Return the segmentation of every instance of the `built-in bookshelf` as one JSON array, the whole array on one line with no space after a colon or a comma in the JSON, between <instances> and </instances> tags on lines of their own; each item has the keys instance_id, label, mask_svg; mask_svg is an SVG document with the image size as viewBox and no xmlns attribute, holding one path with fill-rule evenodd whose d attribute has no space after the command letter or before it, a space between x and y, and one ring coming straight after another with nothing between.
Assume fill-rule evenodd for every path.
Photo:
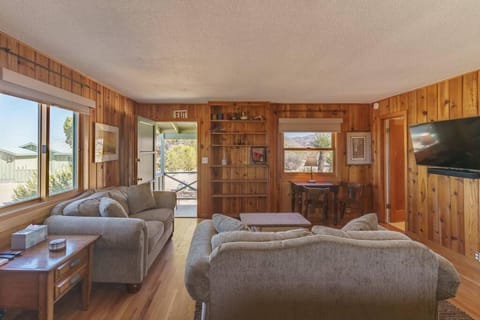
<instances>
[{"instance_id":1,"label":"built-in bookshelf","mask_svg":"<svg viewBox=\"0 0 480 320\"><path fill-rule=\"evenodd\" d=\"M211 103L210 138L211 143L210 148L211 155L210 169L211 197L213 213L221 213L237 217L242 212L256 212L269 211L269 182L268 134L266 128L266 113L265 104L239 103L231 103Z\"/></svg>"}]
</instances>

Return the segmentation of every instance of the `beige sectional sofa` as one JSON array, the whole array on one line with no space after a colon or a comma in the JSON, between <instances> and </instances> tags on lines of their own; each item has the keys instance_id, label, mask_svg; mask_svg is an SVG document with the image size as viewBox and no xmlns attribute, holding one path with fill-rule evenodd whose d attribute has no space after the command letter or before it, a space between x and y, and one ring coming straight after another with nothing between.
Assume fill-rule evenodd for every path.
<instances>
[{"instance_id":1,"label":"beige sectional sofa","mask_svg":"<svg viewBox=\"0 0 480 320\"><path fill-rule=\"evenodd\" d=\"M449 262L420 243L411 240L401 233L383 230L365 231L369 228L339 230L323 227L313 227L311 233L307 230L297 230L275 233L236 231L218 233L212 220L205 220L198 224L193 237L185 271L185 285L192 299L203 302L203 319L304 319L405 319L414 320L436 319L437 301L455 296L459 281L458 273Z\"/></svg>"},{"instance_id":2,"label":"beige sectional sofa","mask_svg":"<svg viewBox=\"0 0 480 320\"><path fill-rule=\"evenodd\" d=\"M49 234L67 235L72 234L96 234L101 235L94 248L93 271L93 282L108 282L128 284L131 291L136 291L140 286L150 267L166 243L171 238L174 228L174 209L176 205L176 194L172 192L151 191L149 183L137 186L112 188L86 192L80 196L57 204L51 211L51 215L44 222L48 227Z\"/></svg>"}]
</instances>

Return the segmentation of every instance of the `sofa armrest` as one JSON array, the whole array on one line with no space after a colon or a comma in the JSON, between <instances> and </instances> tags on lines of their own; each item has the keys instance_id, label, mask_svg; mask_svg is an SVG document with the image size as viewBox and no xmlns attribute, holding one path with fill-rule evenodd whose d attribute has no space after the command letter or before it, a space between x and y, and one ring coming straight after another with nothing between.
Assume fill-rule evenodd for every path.
<instances>
[{"instance_id":1,"label":"sofa armrest","mask_svg":"<svg viewBox=\"0 0 480 320\"><path fill-rule=\"evenodd\" d=\"M209 262L211 251L212 253L211 240L216 233L216 231L211 220L204 220L197 225L191 243L186 262L185 273L185 287L192 298L197 301L207 302L209 299L209 270L210 266Z\"/></svg>"},{"instance_id":2,"label":"sofa armrest","mask_svg":"<svg viewBox=\"0 0 480 320\"><path fill-rule=\"evenodd\" d=\"M176 206L177 200L177 196L175 192L167 191L154 191L153 193L155 200L157 209L158 208L169 208L174 209Z\"/></svg>"},{"instance_id":3,"label":"sofa armrest","mask_svg":"<svg viewBox=\"0 0 480 320\"><path fill-rule=\"evenodd\" d=\"M47 225L49 234L66 235L99 235L102 237L94 244L100 248L114 248L131 249L146 248L147 234L145 222L141 219L129 218L88 217L72 216L51 216L43 223Z\"/></svg>"},{"instance_id":4,"label":"sofa armrest","mask_svg":"<svg viewBox=\"0 0 480 320\"><path fill-rule=\"evenodd\" d=\"M460 278L458 273L453 265L447 259L440 255L434 252L438 260L438 272L437 289L437 293L436 291L438 301L448 299L456 296L457 290L460 284Z\"/></svg>"}]
</instances>

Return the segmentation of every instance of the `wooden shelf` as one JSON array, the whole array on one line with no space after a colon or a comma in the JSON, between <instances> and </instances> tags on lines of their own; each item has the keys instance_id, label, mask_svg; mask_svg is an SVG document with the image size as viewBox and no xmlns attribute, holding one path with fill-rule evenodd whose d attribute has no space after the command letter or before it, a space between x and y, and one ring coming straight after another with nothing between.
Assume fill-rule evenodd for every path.
<instances>
[{"instance_id":1,"label":"wooden shelf","mask_svg":"<svg viewBox=\"0 0 480 320\"><path fill-rule=\"evenodd\" d=\"M228 120L211 120L211 122L216 122L220 123L224 122L231 123L263 123L266 121L264 120L256 120L252 119L246 120L230 120L226 119Z\"/></svg>"},{"instance_id":2,"label":"wooden shelf","mask_svg":"<svg viewBox=\"0 0 480 320\"><path fill-rule=\"evenodd\" d=\"M214 135L264 135L267 133L264 131L261 132L257 131L248 131L244 132L238 131L211 131L211 134Z\"/></svg>"},{"instance_id":3,"label":"wooden shelf","mask_svg":"<svg viewBox=\"0 0 480 320\"><path fill-rule=\"evenodd\" d=\"M212 195L212 198L265 198L269 195L265 194L216 194Z\"/></svg>"},{"instance_id":4,"label":"wooden shelf","mask_svg":"<svg viewBox=\"0 0 480 320\"><path fill-rule=\"evenodd\" d=\"M268 183L268 179L215 179L211 181L214 183Z\"/></svg>"},{"instance_id":5,"label":"wooden shelf","mask_svg":"<svg viewBox=\"0 0 480 320\"><path fill-rule=\"evenodd\" d=\"M217 165L211 165L210 168L223 168L227 169L232 168L266 168L269 166L265 164L246 164L224 165L219 164Z\"/></svg>"},{"instance_id":6,"label":"wooden shelf","mask_svg":"<svg viewBox=\"0 0 480 320\"><path fill-rule=\"evenodd\" d=\"M266 145L256 144L221 144L213 144L210 146L215 147L267 147Z\"/></svg>"},{"instance_id":7,"label":"wooden shelf","mask_svg":"<svg viewBox=\"0 0 480 320\"><path fill-rule=\"evenodd\" d=\"M220 212L227 213L232 216L238 216L240 212L269 211L270 207L269 198L269 192L271 188L269 176L271 169L268 163L252 163L250 148L256 147L268 149L269 145L269 133L267 129L267 103L249 103L213 102L209 104L212 117L222 113L223 119L212 119L208 122L210 141L209 147L210 155L209 176L210 190L209 194L212 212ZM234 120L228 119L233 113L246 114L252 119L246 120ZM227 165L220 164L223 159L227 159ZM262 117L262 120L254 120L253 117ZM270 157L265 158L270 161Z\"/></svg>"}]
</instances>

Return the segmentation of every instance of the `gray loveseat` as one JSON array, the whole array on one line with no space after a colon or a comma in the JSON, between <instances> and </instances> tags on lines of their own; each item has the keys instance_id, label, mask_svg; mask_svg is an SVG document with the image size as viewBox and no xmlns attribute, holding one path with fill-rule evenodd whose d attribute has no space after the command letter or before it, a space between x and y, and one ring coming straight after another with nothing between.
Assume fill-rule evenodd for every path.
<instances>
[{"instance_id":1,"label":"gray loveseat","mask_svg":"<svg viewBox=\"0 0 480 320\"><path fill-rule=\"evenodd\" d=\"M166 243L171 238L174 228L174 209L176 205L176 194L172 192L151 192L149 184L127 187L118 187L93 191L88 191L77 197L57 204L51 211L51 215L44 222L48 227L49 234L71 235L76 234L96 234L101 235L94 248L93 271L93 281L98 282L124 283L132 293L138 290L150 267Z\"/></svg>"},{"instance_id":2,"label":"gray loveseat","mask_svg":"<svg viewBox=\"0 0 480 320\"><path fill-rule=\"evenodd\" d=\"M460 281L457 272L449 262L420 243L411 240L401 233L383 230L369 231L344 231L321 227L314 227L311 234L304 230L273 233L238 231L218 233L211 219L198 224L193 237L185 271L185 285L192 298L203 303L202 319L303 319L402 319L417 320L436 319L437 302L454 296Z\"/></svg>"}]
</instances>

